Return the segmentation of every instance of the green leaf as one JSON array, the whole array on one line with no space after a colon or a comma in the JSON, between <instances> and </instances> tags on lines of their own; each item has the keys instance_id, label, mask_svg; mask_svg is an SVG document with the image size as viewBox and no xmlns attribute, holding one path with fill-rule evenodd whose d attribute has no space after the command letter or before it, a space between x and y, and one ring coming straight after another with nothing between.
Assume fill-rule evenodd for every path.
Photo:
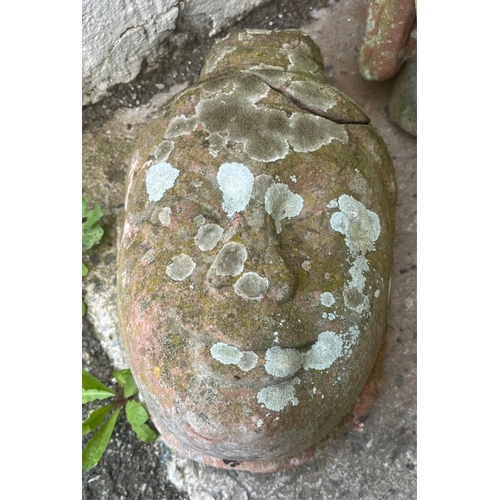
<instances>
[{"instance_id":1,"label":"green leaf","mask_svg":"<svg viewBox=\"0 0 500 500\"><path fill-rule=\"evenodd\" d=\"M82 436L83 436L94 430L101 424L105 417L112 409L112 405L107 405L93 411L91 415L82 423Z\"/></svg>"},{"instance_id":2,"label":"green leaf","mask_svg":"<svg viewBox=\"0 0 500 500\"><path fill-rule=\"evenodd\" d=\"M94 376L84 369L82 369L82 388L87 390L91 389L95 389L103 391L111 392L111 393L116 395L116 392L106 386L102 383Z\"/></svg>"},{"instance_id":3,"label":"green leaf","mask_svg":"<svg viewBox=\"0 0 500 500\"><path fill-rule=\"evenodd\" d=\"M120 386L124 388L124 397L129 398L137 393L138 389L132 374L128 368L123 370L114 370L113 375L117 381Z\"/></svg>"},{"instance_id":4,"label":"green leaf","mask_svg":"<svg viewBox=\"0 0 500 500\"><path fill-rule=\"evenodd\" d=\"M124 398L128 398L138 393L138 389L134 379L131 373L130 374L125 381L124 394Z\"/></svg>"},{"instance_id":5,"label":"green leaf","mask_svg":"<svg viewBox=\"0 0 500 500\"><path fill-rule=\"evenodd\" d=\"M147 424L143 424L140 426L135 427L137 428L133 428L138 438L142 441L146 443L150 443L154 441L157 437L157 436L156 432L151 429Z\"/></svg>"},{"instance_id":6,"label":"green leaf","mask_svg":"<svg viewBox=\"0 0 500 500\"><path fill-rule=\"evenodd\" d=\"M143 406L139 403L133 400L126 403L126 415L128 420L134 429L134 426L141 425L146 422L149 418L147 412Z\"/></svg>"},{"instance_id":7,"label":"green leaf","mask_svg":"<svg viewBox=\"0 0 500 500\"><path fill-rule=\"evenodd\" d=\"M98 399L100 400L115 396L115 393L107 391L103 391L95 389L85 390L87 389L82 389L82 405L87 403Z\"/></svg>"},{"instance_id":8,"label":"green leaf","mask_svg":"<svg viewBox=\"0 0 500 500\"><path fill-rule=\"evenodd\" d=\"M115 370L117 369L113 370L113 375L117 382L121 387L125 387L126 380L130 373L131 373L129 369Z\"/></svg>"},{"instance_id":9,"label":"green leaf","mask_svg":"<svg viewBox=\"0 0 500 500\"><path fill-rule=\"evenodd\" d=\"M154 441L157 436L155 431L154 431L145 423L149 418L147 413L143 406L135 401L131 400L126 405L126 413L127 419L139 439L147 443Z\"/></svg>"},{"instance_id":10,"label":"green leaf","mask_svg":"<svg viewBox=\"0 0 500 500\"><path fill-rule=\"evenodd\" d=\"M86 251L99 242L104 232L97 222L103 215L100 205L96 203L92 210L88 210L85 198L82 198L82 252Z\"/></svg>"},{"instance_id":11,"label":"green leaf","mask_svg":"<svg viewBox=\"0 0 500 500\"><path fill-rule=\"evenodd\" d=\"M88 269L82 261L82 277L87 276L88 272Z\"/></svg>"},{"instance_id":12,"label":"green leaf","mask_svg":"<svg viewBox=\"0 0 500 500\"><path fill-rule=\"evenodd\" d=\"M96 465L102 456L108 444L115 426L121 407L118 408L89 441L82 455L82 465L84 470L87 471Z\"/></svg>"},{"instance_id":13,"label":"green leaf","mask_svg":"<svg viewBox=\"0 0 500 500\"><path fill-rule=\"evenodd\" d=\"M86 224L90 226L94 225L102 216L103 214L100 206L97 202L92 210L85 209L87 210L83 210L83 203L82 206L82 219L87 219Z\"/></svg>"}]
</instances>

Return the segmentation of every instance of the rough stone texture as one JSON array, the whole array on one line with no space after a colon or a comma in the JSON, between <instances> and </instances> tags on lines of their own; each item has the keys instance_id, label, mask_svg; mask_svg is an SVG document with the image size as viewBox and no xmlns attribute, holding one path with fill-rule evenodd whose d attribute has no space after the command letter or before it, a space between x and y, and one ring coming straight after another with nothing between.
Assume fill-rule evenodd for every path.
<instances>
[{"instance_id":1,"label":"rough stone texture","mask_svg":"<svg viewBox=\"0 0 500 500\"><path fill-rule=\"evenodd\" d=\"M358 105L326 83L321 52L311 39L298 30L279 31L247 30L230 34L213 46L198 82L171 99L156 115L143 133L127 176L124 225L119 239L118 304L123 348L151 417L169 446L204 464L263 472L279 470L311 459L330 436L337 436L353 406L367 406L357 399L370 374L385 337L396 201L394 171L387 148ZM223 242L208 251L196 246L200 217L223 228ZM244 272L255 274L267 287L246 294L239 281ZM237 366L244 352L254 353L259 362L249 371ZM267 190L253 189L254 181L263 177L271 179ZM157 216L170 207L171 223L166 227ZM329 292L335 300L325 305L321 297ZM219 347L215 357L212 349L220 344L228 352L227 359ZM268 354L277 347L283 348L274 358ZM306 259L311 266L308 272L301 266Z\"/></svg>"},{"instance_id":2,"label":"rough stone texture","mask_svg":"<svg viewBox=\"0 0 500 500\"><path fill-rule=\"evenodd\" d=\"M390 118L399 126L404 130L414 136L417 136L417 60L406 62L397 77L394 87L389 106L389 110Z\"/></svg>"},{"instance_id":3,"label":"rough stone texture","mask_svg":"<svg viewBox=\"0 0 500 500\"><path fill-rule=\"evenodd\" d=\"M159 93L148 106L136 109L132 112L126 109L117 112L112 120L107 123L107 129L97 136L89 132L83 132L83 147L85 152L82 165L83 183L83 192L92 207L97 202L103 207L104 216L100 222L105 231L102 239L98 246L92 249L85 258L89 268L89 274L83 281L88 317L94 326L106 353L116 368L123 368L127 366L123 358L123 353L118 337L117 307L116 303L117 255L116 237L117 229L117 220L123 212L123 201L125 196L124 181L129 160L133 147L133 140L137 137L136 126L144 124L160 106L173 94L179 91L183 86L174 86L169 93ZM113 135L106 132L113 129Z\"/></svg>"},{"instance_id":4,"label":"rough stone texture","mask_svg":"<svg viewBox=\"0 0 500 500\"><path fill-rule=\"evenodd\" d=\"M405 61L416 57L416 13L415 0L369 0L366 24L366 31L360 53L359 65L362 76L368 80L384 81L395 76Z\"/></svg>"},{"instance_id":5,"label":"rough stone texture","mask_svg":"<svg viewBox=\"0 0 500 500\"><path fill-rule=\"evenodd\" d=\"M283 27L299 27L313 38L322 49L328 83L346 92L362 106L387 143L395 166L398 189L398 200L389 316L388 343L380 395L366 417L359 421L316 460L310 464L268 475L261 475L206 467L177 455L166 452L160 455L158 473L168 475L169 480L189 499L245 499L288 500L292 498L356 498L408 500L416 498L416 255L416 140L390 122L387 110L393 84L392 80L380 83L364 81L358 70L359 50L365 30L366 6L364 0L343 0L330 3L326 8L310 11L315 20L304 25L302 4L281 1L251 15L245 26L259 28L268 27L270 22ZM90 201L101 203L105 216L105 240L85 256L90 272L83 282L87 300L101 293L106 286L113 288L112 280L116 277L116 261L105 263L105 256L115 249L116 217L124 195L124 179L127 165L125 160L132 150L131 142L137 135L138 130L170 95L158 90L156 95L144 84L152 80L150 72L147 81L142 78L130 91L128 86L119 87L122 93L84 111L84 159L84 192ZM100 500L103 489L120 480L113 469L115 463L106 459L109 453L120 457L119 468L135 475L136 466L113 439L101 465L84 474L84 482L89 481L89 488L96 487L95 494L85 494L84 498ZM166 73L165 79L156 74L151 87L156 83L168 83L173 70ZM99 335L99 309L95 309L91 317ZM135 498L145 498L138 486ZM107 275L102 272L107 267L115 266ZM146 479L148 489L155 479ZM186 79L193 75L186 71ZM138 100L145 104L137 107Z\"/></svg>"},{"instance_id":6,"label":"rough stone texture","mask_svg":"<svg viewBox=\"0 0 500 500\"><path fill-rule=\"evenodd\" d=\"M268 0L215 0L208 2L201 0L157 0L153 2L146 0L84 0L82 6L82 70L82 90L83 104L95 103L108 94L109 88L119 83L128 82L136 78L146 58L150 64L161 56L172 57L173 48L185 45L188 41L184 31L189 31L191 37L197 32L212 36L255 7Z\"/></svg>"}]
</instances>

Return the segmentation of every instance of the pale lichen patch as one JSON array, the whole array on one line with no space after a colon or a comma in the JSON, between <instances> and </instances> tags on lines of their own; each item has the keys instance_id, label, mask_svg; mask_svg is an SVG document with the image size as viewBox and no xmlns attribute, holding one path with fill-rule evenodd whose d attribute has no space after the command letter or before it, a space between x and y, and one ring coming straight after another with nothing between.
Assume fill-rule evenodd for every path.
<instances>
[{"instance_id":1,"label":"pale lichen patch","mask_svg":"<svg viewBox=\"0 0 500 500\"><path fill-rule=\"evenodd\" d=\"M290 119L288 141L295 151L300 152L309 152L317 150L324 145L331 143L333 139L344 143L348 143L348 137L345 126L336 123L320 116L303 113L294 113Z\"/></svg>"},{"instance_id":2,"label":"pale lichen patch","mask_svg":"<svg viewBox=\"0 0 500 500\"><path fill-rule=\"evenodd\" d=\"M361 292L355 288L346 288L343 293L345 305L350 309L360 314L364 312L369 310L369 301L368 297Z\"/></svg>"},{"instance_id":3,"label":"pale lichen patch","mask_svg":"<svg viewBox=\"0 0 500 500\"><path fill-rule=\"evenodd\" d=\"M271 185L266 192L265 197L265 211L272 216L275 222L276 231L278 234L282 232L281 220L299 215L302 210L304 201L300 195L292 192L286 184L278 183Z\"/></svg>"},{"instance_id":4,"label":"pale lichen patch","mask_svg":"<svg viewBox=\"0 0 500 500\"><path fill-rule=\"evenodd\" d=\"M235 276L239 274L243 271L244 265L248 255L247 252L246 247L242 244L234 242L228 242L222 247L213 264L213 267L217 275L222 276Z\"/></svg>"},{"instance_id":5,"label":"pale lichen patch","mask_svg":"<svg viewBox=\"0 0 500 500\"><path fill-rule=\"evenodd\" d=\"M146 176L146 188L150 201L159 201L168 189L172 188L180 172L178 169L173 167L170 163L160 162L151 166Z\"/></svg>"},{"instance_id":6,"label":"pale lichen patch","mask_svg":"<svg viewBox=\"0 0 500 500\"><path fill-rule=\"evenodd\" d=\"M270 374L276 377L285 377L296 373L302 366L303 358L303 354L295 349L290 349L274 346L266 350L265 366L265 370Z\"/></svg>"},{"instance_id":7,"label":"pale lichen patch","mask_svg":"<svg viewBox=\"0 0 500 500\"><path fill-rule=\"evenodd\" d=\"M252 192L254 181L254 176L246 166L240 163L232 162L234 163L224 163L219 169L217 176L219 187L223 195L223 201L222 208L226 212L230 218L237 212L243 211L249 203Z\"/></svg>"},{"instance_id":8,"label":"pale lichen patch","mask_svg":"<svg viewBox=\"0 0 500 500\"><path fill-rule=\"evenodd\" d=\"M167 139L175 137L182 135L188 134L194 131L198 122L192 118L188 118L182 114L181 115L174 117L165 131L164 138Z\"/></svg>"},{"instance_id":9,"label":"pale lichen patch","mask_svg":"<svg viewBox=\"0 0 500 500\"><path fill-rule=\"evenodd\" d=\"M207 224L200 227L197 234L195 238L195 242L199 249L203 251L207 251L212 250L216 246L223 234L223 229L219 226L215 224Z\"/></svg>"},{"instance_id":10,"label":"pale lichen patch","mask_svg":"<svg viewBox=\"0 0 500 500\"><path fill-rule=\"evenodd\" d=\"M264 63L259 63L261 64L255 65L250 67L248 71L242 70L244 71L241 72L246 73L249 71L267 70L276 71L283 73L284 73L284 69L282 67L268 64Z\"/></svg>"},{"instance_id":11,"label":"pale lichen patch","mask_svg":"<svg viewBox=\"0 0 500 500\"><path fill-rule=\"evenodd\" d=\"M169 140L165 140L156 146L154 146L150 153L155 157L158 162L166 162L166 161L170 155L174 148L174 142Z\"/></svg>"},{"instance_id":12,"label":"pale lichen patch","mask_svg":"<svg viewBox=\"0 0 500 500\"><path fill-rule=\"evenodd\" d=\"M252 34L259 35L267 35L269 34L269 30L258 29L254 28L248 28L250 29L245 29L245 33L252 35Z\"/></svg>"},{"instance_id":13,"label":"pale lichen patch","mask_svg":"<svg viewBox=\"0 0 500 500\"><path fill-rule=\"evenodd\" d=\"M204 72L208 74L215 70L221 60L229 53L233 52L237 48L236 46L230 47L226 47L223 49L218 49L217 51L217 47L215 44L214 49L216 50L212 50L206 60L204 68Z\"/></svg>"},{"instance_id":14,"label":"pale lichen patch","mask_svg":"<svg viewBox=\"0 0 500 500\"><path fill-rule=\"evenodd\" d=\"M295 385L300 384L300 380L296 377L290 381L275 385L266 387L260 390L257 396L257 401L262 404L267 408L273 411L282 411L288 404L292 404L293 406L297 406L299 402L295 395Z\"/></svg>"},{"instance_id":15,"label":"pale lichen patch","mask_svg":"<svg viewBox=\"0 0 500 500\"><path fill-rule=\"evenodd\" d=\"M189 117L181 115L171 121L163 137L168 139L193 132L200 123L208 135L209 151L212 156L217 157L220 151L231 142L242 145L243 150L253 159L258 161L271 162L284 158L290 151L290 145L295 151L302 152L314 151L336 139L347 144L348 137L345 127L325 118L306 112L296 112L290 117L283 111L256 104L269 94L271 87L264 82L267 77L254 73L254 77L242 72L239 77L231 80L232 90L223 92L226 87L222 81L215 84L208 79L201 86L203 91L211 93L208 98L200 100L195 108L195 114ZM278 87L294 75L281 70L271 69L261 69L267 74L274 75L271 79ZM316 68L316 63L309 59Z\"/></svg>"},{"instance_id":16,"label":"pale lichen patch","mask_svg":"<svg viewBox=\"0 0 500 500\"><path fill-rule=\"evenodd\" d=\"M248 371L254 368L258 362L258 355L251 351L242 351L236 347L220 342L213 345L210 350L211 354L215 359L223 364L230 365L236 365L243 371Z\"/></svg>"},{"instance_id":17,"label":"pale lichen patch","mask_svg":"<svg viewBox=\"0 0 500 500\"><path fill-rule=\"evenodd\" d=\"M351 196L345 194L340 196L338 200L340 211L332 214L330 221L331 228L345 235L346 243L353 256L360 252L364 253L375 249L374 244L380 234L380 222L377 214L369 210L360 202L356 200Z\"/></svg>"},{"instance_id":18,"label":"pale lichen patch","mask_svg":"<svg viewBox=\"0 0 500 500\"><path fill-rule=\"evenodd\" d=\"M205 224L206 222L206 220L204 216L200 214L193 219L193 221L199 226L201 226Z\"/></svg>"},{"instance_id":19,"label":"pale lichen patch","mask_svg":"<svg viewBox=\"0 0 500 500\"><path fill-rule=\"evenodd\" d=\"M322 314L322 318L325 319L332 320L336 318L336 314L332 313L328 313L324 312Z\"/></svg>"},{"instance_id":20,"label":"pale lichen patch","mask_svg":"<svg viewBox=\"0 0 500 500\"><path fill-rule=\"evenodd\" d=\"M305 260L301 265L302 268L307 271L311 271L312 267L311 261L309 260Z\"/></svg>"},{"instance_id":21,"label":"pale lichen patch","mask_svg":"<svg viewBox=\"0 0 500 500\"><path fill-rule=\"evenodd\" d=\"M369 312L370 301L363 293L366 282L365 272L369 271L369 266L365 254L375 250L375 243L380 234L381 228L379 219L377 214L369 210L360 202L348 195L341 195L338 200L340 211L333 214L330 219L331 228L345 236L345 242L354 260L349 271L352 278L343 291L345 306L359 314ZM333 206L333 200L328 204Z\"/></svg>"},{"instance_id":22,"label":"pale lichen patch","mask_svg":"<svg viewBox=\"0 0 500 500\"><path fill-rule=\"evenodd\" d=\"M309 108L323 111L327 111L337 106L339 97L338 98L339 91L336 89L311 79L305 80L296 80L291 82L289 86L289 94L295 99Z\"/></svg>"},{"instance_id":23,"label":"pale lichen patch","mask_svg":"<svg viewBox=\"0 0 500 500\"><path fill-rule=\"evenodd\" d=\"M258 355L251 351L244 351L243 356L237 364L238 367L243 371L248 371L256 367L258 362Z\"/></svg>"},{"instance_id":24,"label":"pale lichen patch","mask_svg":"<svg viewBox=\"0 0 500 500\"><path fill-rule=\"evenodd\" d=\"M349 270L349 272L352 278L349 284L350 288L355 288L359 291L362 292L366 282L366 277L364 276L364 272L369 271L368 261L364 255L360 255L354 260L353 264Z\"/></svg>"},{"instance_id":25,"label":"pale lichen patch","mask_svg":"<svg viewBox=\"0 0 500 500\"><path fill-rule=\"evenodd\" d=\"M325 292L321 294L320 299L321 304L326 307L330 307L335 303L335 299L332 293L330 292Z\"/></svg>"},{"instance_id":26,"label":"pale lichen patch","mask_svg":"<svg viewBox=\"0 0 500 500\"><path fill-rule=\"evenodd\" d=\"M170 207L165 207L160 210L160 211L158 215L158 218L161 224L165 226L170 226L171 222L171 217L172 211Z\"/></svg>"},{"instance_id":27,"label":"pale lichen patch","mask_svg":"<svg viewBox=\"0 0 500 500\"><path fill-rule=\"evenodd\" d=\"M242 275L234 285L234 289L237 295L248 300L258 300L262 299L268 288L269 282L267 278L259 276L256 272L247 272Z\"/></svg>"},{"instance_id":28,"label":"pale lichen patch","mask_svg":"<svg viewBox=\"0 0 500 500\"><path fill-rule=\"evenodd\" d=\"M357 342L358 338L359 338L360 332L359 328L355 327L356 326L351 326L348 332L351 337L351 341L353 342Z\"/></svg>"},{"instance_id":29,"label":"pale lichen patch","mask_svg":"<svg viewBox=\"0 0 500 500\"><path fill-rule=\"evenodd\" d=\"M238 33L238 41L243 42L248 42L252 40L253 38L253 36L245 31L243 31Z\"/></svg>"},{"instance_id":30,"label":"pale lichen patch","mask_svg":"<svg viewBox=\"0 0 500 500\"><path fill-rule=\"evenodd\" d=\"M181 281L188 277L193 271L196 265L196 264L191 257L185 254L181 254L172 258L172 263L168 265L166 271L168 276L175 281Z\"/></svg>"},{"instance_id":31,"label":"pale lichen patch","mask_svg":"<svg viewBox=\"0 0 500 500\"><path fill-rule=\"evenodd\" d=\"M317 63L314 61L312 52L309 46L305 43L301 41L287 56L290 63L287 68L288 71L304 74L310 74L316 77L324 78L323 72Z\"/></svg>"},{"instance_id":32,"label":"pale lichen patch","mask_svg":"<svg viewBox=\"0 0 500 500\"><path fill-rule=\"evenodd\" d=\"M243 357L243 353L239 349L235 347L222 342L220 342L213 345L210 350L212 356L218 361L223 364L238 364Z\"/></svg>"},{"instance_id":33,"label":"pale lichen patch","mask_svg":"<svg viewBox=\"0 0 500 500\"><path fill-rule=\"evenodd\" d=\"M317 341L313 345L310 350L305 353L305 357L303 365L305 370L313 369L322 370L330 367L336 359L340 357L342 353L343 342L341 337L333 331L325 331L319 334Z\"/></svg>"}]
</instances>

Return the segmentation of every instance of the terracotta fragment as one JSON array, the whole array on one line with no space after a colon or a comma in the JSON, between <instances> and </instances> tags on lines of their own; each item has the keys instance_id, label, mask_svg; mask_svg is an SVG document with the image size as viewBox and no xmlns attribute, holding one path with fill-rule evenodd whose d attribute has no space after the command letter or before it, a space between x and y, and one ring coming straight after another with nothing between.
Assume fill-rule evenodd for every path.
<instances>
[{"instance_id":1,"label":"terracotta fragment","mask_svg":"<svg viewBox=\"0 0 500 500\"><path fill-rule=\"evenodd\" d=\"M399 73L395 82L389 105L389 115L392 121L404 130L413 136L417 136L417 61L407 61Z\"/></svg>"},{"instance_id":2,"label":"terracotta fragment","mask_svg":"<svg viewBox=\"0 0 500 500\"><path fill-rule=\"evenodd\" d=\"M369 0L365 35L361 49L359 62L361 75L367 80L385 81L396 75L405 61L416 58L416 11L415 0Z\"/></svg>"}]
</instances>

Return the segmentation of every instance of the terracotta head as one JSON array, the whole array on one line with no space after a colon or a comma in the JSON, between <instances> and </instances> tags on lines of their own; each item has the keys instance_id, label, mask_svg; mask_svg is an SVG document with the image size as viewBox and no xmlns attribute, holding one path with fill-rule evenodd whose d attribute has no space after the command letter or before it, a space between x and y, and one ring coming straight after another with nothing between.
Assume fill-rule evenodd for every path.
<instances>
[{"instance_id":1,"label":"terracotta head","mask_svg":"<svg viewBox=\"0 0 500 500\"><path fill-rule=\"evenodd\" d=\"M211 51L199 83L171 99L150 124L132 162L127 192L126 219L121 237L118 288L123 347L151 415L168 444L194 459L220 467L236 461L243 469L270 470L306 460L314 449L339 428L355 403L371 371L384 338L394 226L394 181L391 160L381 139L357 104L324 82L320 52L311 40L298 31L266 32L248 30L223 40Z\"/></svg>"}]
</instances>

